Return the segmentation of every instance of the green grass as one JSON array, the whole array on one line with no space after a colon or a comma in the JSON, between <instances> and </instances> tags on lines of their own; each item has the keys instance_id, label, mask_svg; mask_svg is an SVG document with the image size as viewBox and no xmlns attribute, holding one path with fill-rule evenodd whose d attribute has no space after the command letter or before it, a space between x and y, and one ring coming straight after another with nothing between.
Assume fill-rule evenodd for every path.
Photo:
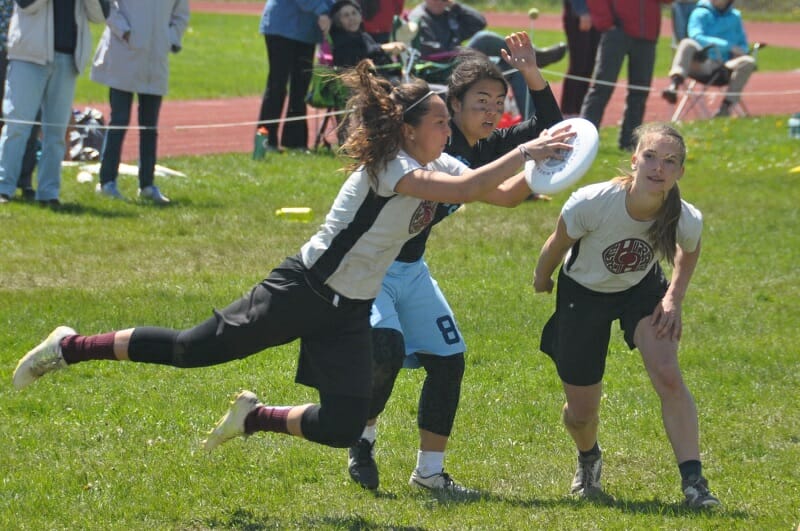
<instances>
[{"instance_id":1,"label":"green grass","mask_svg":"<svg viewBox=\"0 0 800 531\"><path fill-rule=\"evenodd\" d=\"M179 100L224 98L242 96L257 96L263 93L268 69L264 39L258 32L259 17L250 15L226 15L194 12L191 17L190 24L184 39L184 50L178 54L170 56L170 81L167 99ZM776 47L767 47L759 52L759 67L761 71L784 71L798 68L797 51ZM76 106L108 102L108 87L90 81L88 69L79 78L76 90ZM669 36L662 36L659 42L655 70L656 76L665 76L669 69L672 56ZM537 46L544 47L565 40L564 32L536 30L534 36ZM553 81L560 81L567 68L567 61L563 60L547 67L547 78ZM526 20L523 26L516 28L491 28L503 35L529 27ZM94 24L95 39L99 38L102 28ZM626 79L625 69L621 78Z\"/></svg>"},{"instance_id":2,"label":"green grass","mask_svg":"<svg viewBox=\"0 0 800 531\"><path fill-rule=\"evenodd\" d=\"M800 174L788 171L800 164L797 141L788 138L785 117L694 122L683 127L691 149L681 193L705 213L703 254L685 304L681 365L700 410L703 460L713 488L725 504L721 510L703 515L681 509L677 470L660 422L658 403L636 353L626 350L617 330L612 338L602 413L601 440L606 452L605 486L617 501L609 506L575 502L565 494L574 469L574 450L558 419L563 396L552 363L537 351L538 335L553 308L553 296L533 294L530 273L567 193L559 194L552 203L526 203L510 211L473 203L433 232L427 259L457 315L469 346L463 396L445 465L458 480L488 493L478 502L456 502L413 491L405 485L417 456L416 407L422 373L404 370L380 425L378 451L382 486L375 496L348 481L345 452L286 437L262 435L228 444L209 459L197 445L239 388L251 388L271 404L314 402L315 392L293 384L297 345L283 346L239 362L193 370L115 363L87 363L48 376L20 393L11 388L11 375L18 359L58 324L69 324L85 334L146 324L187 328L240 295L287 255L293 254L320 222L342 180L341 162L328 155L280 155L259 163L242 154L162 160L188 176L158 181L175 204L167 208L104 201L66 169L61 212L16 202L0 208L0 222L5 234L0 261L0 448L0 529L585 529L793 529L800 521L800 378L797 371L800 301L797 273L800 244ZM614 148L615 128L602 130L602 148L584 183L609 179L627 159ZM313 224L280 221L272 213L280 206L311 206L316 214ZM135 177L121 177L122 192L134 196Z\"/></svg>"}]
</instances>

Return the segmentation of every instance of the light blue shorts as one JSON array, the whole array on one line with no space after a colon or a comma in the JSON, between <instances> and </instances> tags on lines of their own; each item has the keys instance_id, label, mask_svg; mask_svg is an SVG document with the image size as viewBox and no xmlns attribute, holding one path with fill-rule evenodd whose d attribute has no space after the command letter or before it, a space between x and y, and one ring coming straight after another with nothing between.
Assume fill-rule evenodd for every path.
<instances>
[{"instance_id":1,"label":"light blue shorts","mask_svg":"<svg viewBox=\"0 0 800 531\"><path fill-rule=\"evenodd\" d=\"M424 258L412 263L394 261L383 279L382 290L372 305L371 322L372 328L390 328L400 331L404 337L406 354L405 367L416 368L420 366L415 354L417 352L442 356L448 356L465 352L466 347L452 311L437 283L431 276Z\"/></svg>"}]
</instances>

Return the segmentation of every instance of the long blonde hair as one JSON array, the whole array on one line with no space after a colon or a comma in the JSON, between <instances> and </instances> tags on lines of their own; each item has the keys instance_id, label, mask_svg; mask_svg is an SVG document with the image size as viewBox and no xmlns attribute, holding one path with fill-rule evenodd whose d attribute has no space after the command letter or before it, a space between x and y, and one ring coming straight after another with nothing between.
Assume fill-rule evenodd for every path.
<instances>
[{"instance_id":1,"label":"long blonde hair","mask_svg":"<svg viewBox=\"0 0 800 531\"><path fill-rule=\"evenodd\" d=\"M342 153L353 160L345 168L351 172L363 164L370 178L376 179L379 172L385 168L387 163L395 157L402 146L403 138L403 123L417 126L430 107L430 89L426 82L418 79L395 87L386 79L376 74L373 63L369 60L362 60L357 66L341 75L341 81L352 91L346 107L350 111L349 122L349 134L341 149Z\"/></svg>"},{"instance_id":2,"label":"long blonde hair","mask_svg":"<svg viewBox=\"0 0 800 531\"><path fill-rule=\"evenodd\" d=\"M674 265L674 259L676 251L677 228L682 208L680 191L676 182L673 187L669 190L661 206L656 215L653 223L646 233L653 243L654 249L658 255L662 256L670 265ZM683 166L686 158L687 150L684 138L675 128L667 124L658 123L640 125L634 132L634 138L636 142L636 153L640 150L643 139L649 135L667 136L676 141L680 148L681 154L680 164ZM631 188L634 178L630 171L624 171L625 175L615 178L614 181L619 183L627 189Z\"/></svg>"}]
</instances>

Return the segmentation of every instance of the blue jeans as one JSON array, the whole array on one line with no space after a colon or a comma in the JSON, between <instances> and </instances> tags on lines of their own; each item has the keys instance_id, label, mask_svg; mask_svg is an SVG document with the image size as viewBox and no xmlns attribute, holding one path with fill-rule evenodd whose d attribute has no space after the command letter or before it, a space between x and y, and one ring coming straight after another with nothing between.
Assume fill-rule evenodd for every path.
<instances>
[{"instance_id":1,"label":"blue jeans","mask_svg":"<svg viewBox=\"0 0 800 531\"><path fill-rule=\"evenodd\" d=\"M7 72L3 110L6 121L0 136L0 194L13 195L17 186L27 142L31 131L32 123L16 123L15 121L33 122L41 108L43 137L41 156L39 163L36 199L43 201L59 198L61 179L61 165L65 151L65 136L71 113L76 81L78 75L72 55L55 52L54 62L43 65L17 60L10 60Z\"/></svg>"},{"instance_id":2,"label":"blue jeans","mask_svg":"<svg viewBox=\"0 0 800 531\"><path fill-rule=\"evenodd\" d=\"M111 112L109 126L113 127L107 130L102 149L100 175L100 183L106 183L117 179L121 156L122 146L130 120L133 97L133 93L121 90L109 88L109 97ZM139 159L139 168L138 173L140 190L154 183L154 171L157 154L157 128L162 96L147 94L137 94L138 102L138 124L145 128L140 130Z\"/></svg>"}]
</instances>

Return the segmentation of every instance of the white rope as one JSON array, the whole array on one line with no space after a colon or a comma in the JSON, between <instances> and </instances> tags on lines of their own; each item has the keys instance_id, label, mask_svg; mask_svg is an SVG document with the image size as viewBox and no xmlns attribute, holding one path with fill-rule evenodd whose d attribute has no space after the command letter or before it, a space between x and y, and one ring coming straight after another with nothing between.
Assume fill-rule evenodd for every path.
<instances>
[{"instance_id":1,"label":"white rope","mask_svg":"<svg viewBox=\"0 0 800 531\"><path fill-rule=\"evenodd\" d=\"M126 126L92 125L75 124L71 127L111 130L177 130L214 129L249 126L254 126L306 120L311 117L322 118L329 116L336 116L347 114L347 110L316 113L312 115L306 115L268 120L187 125L177 125L150 127L142 126ZM594 81L590 78L564 74L559 72L540 68L541 73L563 78L618 87L626 87L649 92L660 92L661 89L650 87L612 82ZM736 93L730 92L726 94L744 97L775 97L800 95L800 89L779 91L745 91ZM59 126L59 124L4 118L3 122L31 125L44 125ZM518 71L512 68L502 73L506 76ZM678 89L679 93L688 92L684 89Z\"/></svg>"}]
</instances>

